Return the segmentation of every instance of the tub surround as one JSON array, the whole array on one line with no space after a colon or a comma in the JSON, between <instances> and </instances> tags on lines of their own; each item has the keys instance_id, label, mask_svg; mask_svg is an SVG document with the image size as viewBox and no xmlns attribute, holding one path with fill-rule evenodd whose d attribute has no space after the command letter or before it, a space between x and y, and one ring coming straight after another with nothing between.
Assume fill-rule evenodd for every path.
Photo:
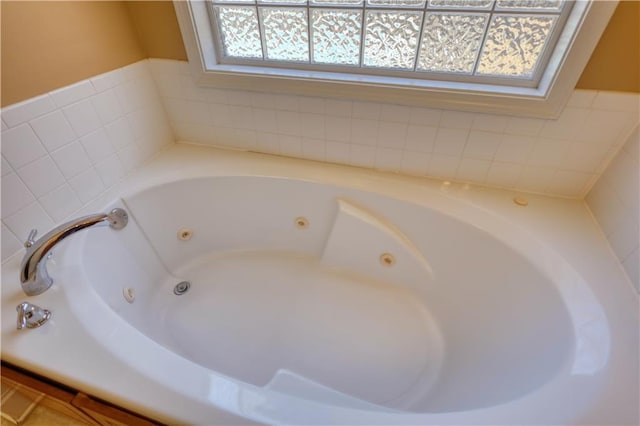
<instances>
[{"instance_id":1,"label":"tub surround","mask_svg":"<svg viewBox=\"0 0 640 426\"><path fill-rule=\"evenodd\" d=\"M41 236L58 223L77 214L77 211L136 169L160 150L175 140L167 119L150 71L148 61L144 60L134 64L78 82L72 85L2 109L2 261L20 249L31 228L37 228Z\"/></svg>"},{"instance_id":2,"label":"tub surround","mask_svg":"<svg viewBox=\"0 0 640 426\"><path fill-rule=\"evenodd\" d=\"M586 197L587 204L603 231L613 251L636 289L640 292L640 255L639 251L640 233L640 164L640 153L639 149L640 139L640 128L636 127L635 131L631 134L621 149Z\"/></svg>"},{"instance_id":3,"label":"tub surround","mask_svg":"<svg viewBox=\"0 0 640 426\"><path fill-rule=\"evenodd\" d=\"M637 424L638 375L637 367L638 329L637 298L583 202L528 194L529 205L524 208L513 203L514 192L410 177L292 159L178 144L156 155L153 160L85 207L79 214L101 211L121 194L131 194L153 185L201 176L279 176L338 185L377 193L449 213L458 218L466 218L481 228L488 226L512 239L514 234L541 245L541 251L558 253L587 283L604 310L610 340L608 356L601 363L580 362L582 373L600 364L599 374L582 376L597 394L583 406L572 397L571 408L556 394L558 405L552 404L524 415L522 423L548 423L550 413L562 416L570 424ZM164 422L246 424L247 420L232 415L225 410L240 411L261 422L279 422L272 411L261 410L261 397L243 391L226 378L203 374L204 370L188 362L177 370L166 367L186 362L182 358L166 353L154 356L157 345L137 332L106 306L99 308L107 320L83 325L82 320L92 304L73 303L74 298L96 298L95 292L71 278L32 300L53 310L54 318L43 327L22 334L14 329L15 313L9 308L24 298L17 279L20 254L16 254L3 265L2 354L3 359L70 385L78 389ZM305 412L320 409L314 403L284 396L271 407L297 406L302 411L289 413L288 420L328 423L328 417L305 418ZM496 423L485 410L469 411L475 423ZM68 261L79 256L80 241L59 251ZM441 424L472 422L456 413L438 418ZM376 420L388 424L393 413L375 413ZM348 408L334 408L331 415L348 416ZM515 409L525 409L528 396L514 405ZM507 409L502 419L513 418ZM97 342L96 335L110 336ZM583 412L576 419L574 409ZM599 348L602 342L592 341Z\"/></svg>"},{"instance_id":4,"label":"tub surround","mask_svg":"<svg viewBox=\"0 0 640 426\"><path fill-rule=\"evenodd\" d=\"M177 139L199 143L377 169L573 198L583 198L639 120L640 94L576 90L558 119L548 120L413 107L388 103L362 102L315 97L293 96L200 87L195 84L187 62L151 59L152 70Z\"/></svg>"}]
</instances>

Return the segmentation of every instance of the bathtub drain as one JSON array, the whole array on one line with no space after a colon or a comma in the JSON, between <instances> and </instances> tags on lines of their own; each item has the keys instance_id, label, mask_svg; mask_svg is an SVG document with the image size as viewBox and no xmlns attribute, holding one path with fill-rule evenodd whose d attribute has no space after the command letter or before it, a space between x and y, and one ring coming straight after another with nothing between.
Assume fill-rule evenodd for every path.
<instances>
[{"instance_id":1,"label":"bathtub drain","mask_svg":"<svg viewBox=\"0 0 640 426\"><path fill-rule=\"evenodd\" d=\"M173 291L175 295L182 295L186 293L190 288L190 282L186 281L182 281L175 286Z\"/></svg>"}]
</instances>

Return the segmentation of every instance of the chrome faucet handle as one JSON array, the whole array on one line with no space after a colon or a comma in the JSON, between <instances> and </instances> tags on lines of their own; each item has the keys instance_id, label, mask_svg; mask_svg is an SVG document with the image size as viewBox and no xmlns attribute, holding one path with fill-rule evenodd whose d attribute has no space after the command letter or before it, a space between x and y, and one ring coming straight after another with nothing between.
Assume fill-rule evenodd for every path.
<instances>
[{"instance_id":1,"label":"chrome faucet handle","mask_svg":"<svg viewBox=\"0 0 640 426\"><path fill-rule=\"evenodd\" d=\"M37 234L37 228L36 230L35 228L31 230L24 244L24 247L27 248L31 247L35 242L35 238Z\"/></svg>"},{"instance_id":2,"label":"chrome faucet handle","mask_svg":"<svg viewBox=\"0 0 640 426\"><path fill-rule=\"evenodd\" d=\"M26 327L26 314L27 302L23 302L16 307L17 315L17 328L18 330L22 329Z\"/></svg>"},{"instance_id":3,"label":"chrome faucet handle","mask_svg":"<svg viewBox=\"0 0 640 426\"><path fill-rule=\"evenodd\" d=\"M19 330L25 328L36 328L44 324L51 316L51 312L38 306L25 301L21 303L16 307L17 315L17 329Z\"/></svg>"}]
</instances>

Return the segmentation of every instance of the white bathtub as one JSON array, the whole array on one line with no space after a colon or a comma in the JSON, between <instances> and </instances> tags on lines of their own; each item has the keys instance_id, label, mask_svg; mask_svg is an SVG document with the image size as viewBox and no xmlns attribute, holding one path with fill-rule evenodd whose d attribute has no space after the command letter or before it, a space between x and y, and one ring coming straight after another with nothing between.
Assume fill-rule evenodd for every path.
<instances>
[{"instance_id":1,"label":"white bathtub","mask_svg":"<svg viewBox=\"0 0 640 426\"><path fill-rule=\"evenodd\" d=\"M513 194L307 162L179 145L170 149L126 183L90 208L105 211L118 205L130 213L130 223L122 232L99 226L68 238L56 251L48 269L56 284L45 294L27 299L17 284L19 255L3 266L2 358L163 421L205 424L256 423L281 424L638 424L638 327L637 298L580 202L531 196L528 208L512 204ZM13 331L15 304L28 299L53 311L53 319L40 329ZM173 287L184 280L192 284L187 294L174 295ZM132 288L136 299L130 304L122 293ZM185 228L193 233L188 241L177 237Z\"/></svg>"}]
</instances>

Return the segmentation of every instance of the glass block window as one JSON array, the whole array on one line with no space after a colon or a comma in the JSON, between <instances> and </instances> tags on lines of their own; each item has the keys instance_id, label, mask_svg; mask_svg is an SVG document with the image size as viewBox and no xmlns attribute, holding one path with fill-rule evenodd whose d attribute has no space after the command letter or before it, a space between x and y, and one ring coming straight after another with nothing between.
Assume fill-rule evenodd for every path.
<instances>
[{"instance_id":1,"label":"glass block window","mask_svg":"<svg viewBox=\"0 0 640 426\"><path fill-rule=\"evenodd\" d=\"M542 73L572 5L570 0L209 0L219 63L368 74L430 79L445 79L531 86Z\"/></svg>"}]
</instances>

